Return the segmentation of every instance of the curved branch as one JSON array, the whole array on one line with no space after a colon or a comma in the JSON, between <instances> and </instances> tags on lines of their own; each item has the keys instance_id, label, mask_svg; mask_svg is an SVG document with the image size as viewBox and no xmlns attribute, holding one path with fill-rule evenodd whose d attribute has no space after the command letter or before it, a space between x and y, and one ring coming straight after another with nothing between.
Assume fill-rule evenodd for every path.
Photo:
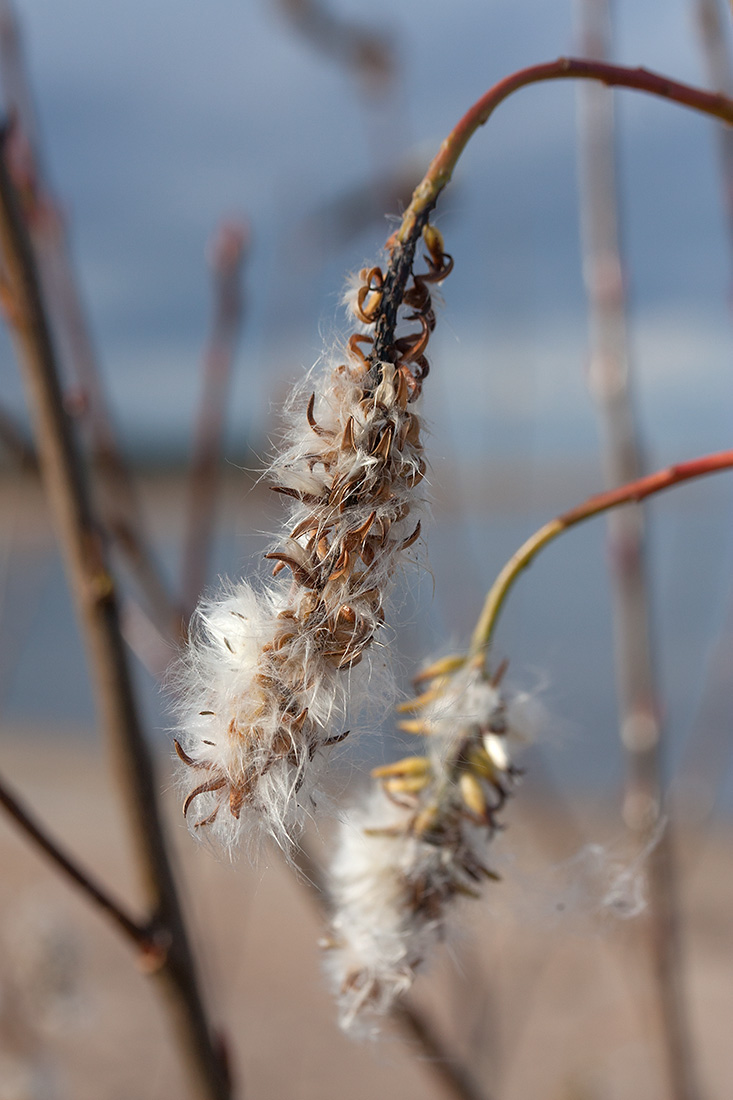
<instances>
[{"instance_id":1,"label":"curved branch","mask_svg":"<svg viewBox=\"0 0 733 1100\"><path fill-rule=\"evenodd\" d=\"M502 569L489 592L471 642L469 658L482 658L490 645L499 615L510 590L520 574L530 565L540 550L569 528L595 516L627 503L638 503L648 497L687 481L727 469L733 468L733 450L716 453L672 466L609 491L593 495L583 503L551 520L536 532L519 548Z\"/></svg>"},{"instance_id":2,"label":"curved branch","mask_svg":"<svg viewBox=\"0 0 733 1100\"><path fill-rule=\"evenodd\" d=\"M382 352L393 343L397 315L411 271L416 245L440 194L450 180L458 160L466 145L478 128L486 123L499 104L521 88L547 81L570 79L595 80L607 85L645 92L733 124L733 100L724 95L706 91L645 69L614 65L590 59L560 58L517 71L498 82L470 108L444 141L421 182L415 190L398 228L386 243L390 258L386 268L380 313L375 330L374 358L379 359Z\"/></svg>"},{"instance_id":3,"label":"curved branch","mask_svg":"<svg viewBox=\"0 0 733 1100\"><path fill-rule=\"evenodd\" d=\"M614 65L591 59L560 58L554 61L531 66L508 76L497 83L469 109L444 142L415 191L395 236L396 241L404 242L410 237L415 220L426 207L434 205L438 196L450 180L456 164L466 145L477 129L486 123L498 105L516 91L533 84L559 79L590 79L611 86L623 87L655 95L733 124L733 100L722 94L708 92L645 69Z\"/></svg>"}]
</instances>

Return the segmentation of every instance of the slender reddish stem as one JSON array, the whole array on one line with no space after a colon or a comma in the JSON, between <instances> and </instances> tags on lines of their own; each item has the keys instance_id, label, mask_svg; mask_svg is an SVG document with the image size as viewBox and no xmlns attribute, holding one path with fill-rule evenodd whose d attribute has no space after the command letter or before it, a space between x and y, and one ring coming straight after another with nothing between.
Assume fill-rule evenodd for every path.
<instances>
[{"instance_id":1,"label":"slender reddish stem","mask_svg":"<svg viewBox=\"0 0 733 1100\"><path fill-rule=\"evenodd\" d=\"M684 482L733 467L733 450L716 453L672 466L614 489L593 495L581 504L551 520L531 536L515 553L502 569L489 592L472 638L470 657L481 658L489 648L500 612L514 583L542 549L570 527L626 503L637 503L651 496Z\"/></svg>"},{"instance_id":2,"label":"slender reddish stem","mask_svg":"<svg viewBox=\"0 0 733 1100\"><path fill-rule=\"evenodd\" d=\"M485 123L499 104L521 88L547 81L570 79L596 80L609 86L624 87L661 97L733 124L733 100L723 95L711 93L642 68L630 68L588 59L560 58L517 71L497 83L466 112L442 144L421 182L415 190L398 229L387 241L389 261L385 269L380 313L375 326L372 362L378 362L384 357L389 359L400 309L411 272L417 243L440 194L449 181L462 151L477 129Z\"/></svg>"},{"instance_id":3,"label":"slender reddish stem","mask_svg":"<svg viewBox=\"0 0 733 1100\"><path fill-rule=\"evenodd\" d=\"M554 61L543 63L520 70L499 81L467 111L444 142L415 192L394 239L403 244L410 236L418 216L427 207L431 207L450 179L462 151L479 126L484 125L498 105L520 88L546 81L568 79L587 79L599 81L609 86L625 87L661 97L733 124L733 100L721 94L711 93L642 68L631 68L589 59L561 58Z\"/></svg>"},{"instance_id":4,"label":"slender reddish stem","mask_svg":"<svg viewBox=\"0 0 733 1100\"><path fill-rule=\"evenodd\" d=\"M638 479L620 487L593 495L582 504L560 515L558 519L566 528L600 513L625 503L640 502L648 497L685 482L713 473L728 469L733 466L733 450L726 450L674 465Z\"/></svg>"}]
</instances>

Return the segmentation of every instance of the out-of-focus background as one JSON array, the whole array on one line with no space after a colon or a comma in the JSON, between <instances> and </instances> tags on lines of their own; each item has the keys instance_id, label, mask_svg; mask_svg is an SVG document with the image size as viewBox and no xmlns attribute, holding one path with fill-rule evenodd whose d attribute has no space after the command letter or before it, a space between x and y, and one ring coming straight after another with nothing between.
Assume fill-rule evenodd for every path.
<instances>
[{"instance_id":1,"label":"out-of-focus background","mask_svg":"<svg viewBox=\"0 0 733 1100\"><path fill-rule=\"evenodd\" d=\"M347 328L340 302L345 275L375 257L438 144L470 104L495 80L522 66L575 51L577 10L566 0L429 2L328 0L333 28L324 36L288 1L100 5L89 0L24 0L17 5L49 176L63 205L84 302L120 435L137 477L159 556L172 579L180 572L185 481L212 305L206 248L222 219L245 220L251 234L243 271L244 312L226 424L224 485L210 582L257 566L280 506L256 480L280 431L279 411L289 388ZM561 83L521 91L474 138L436 216L456 268L445 284L425 391L433 517L424 527L429 569L403 577L394 617L404 685L420 659L465 641L490 581L513 550L542 521L601 487L596 419L587 383L588 329L580 243L576 87ZM624 830L617 812L624 765L618 734L604 524L597 522L562 539L523 577L503 616L496 649L509 658L512 682L538 694L549 716L542 745L527 755L527 815L517 799L500 860L513 886L499 889L445 967L471 973L471 951L489 971L467 1035L497 1096L654 1096L654 1077L620 991L609 928L575 901L583 919L557 924L572 873L563 861L598 839L608 859ZM616 93L622 231L636 402L648 469L729 446L733 408L730 256L714 125L690 112L628 91ZM725 475L656 500L648 507L654 632L668 750L665 766L695 833L687 863L693 960L694 1022L710 1096L724 1096L733 1070L720 1022L733 1014L733 989L721 973L730 956L730 899L719 896L730 857L730 657L733 650L731 480ZM119 825L100 753L81 643L41 495L4 454L0 468L0 731L7 768L29 797L102 866ZM391 1043L364 1054L337 1037L315 961L316 922L296 936L287 921L256 951L261 930L301 903L279 872L224 869L182 835L216 1011L241 1026L241 1067L252 1097L398 1094L403 1055ZM75 1097L170 1096L170 1055L152 1024L142 1039L114 982L130 983L129 1004L151 997L120 962L118 977L101 989L99 974L115 949L58 885L1 822L4 859L0 903L31 934L23 906L55 909L74 946L73 1039L48 1038L41 1086ZM690 0L616 4L615 59L704 85L706 76ZM151 737L167 762L172 716L166 694L141 665L136 669ZM343 791L363 780L369 763L395 755L391 735L339 749ZM22 389L9 340L0 336L2 407L26 423ZM577 986L592 950L602 957L600 1007ZM345 28L367 31L373 53L358 61ZM294 1046L295 1077L284 1078L275 1038ZM439 1092L427 1075L401 1084L403 1096ZM499 1035L514 984L526 992L506 1012L510 1042ZM312 1000L319 1026L298 1032ZM536 837L556 836L543 864ZM590 1028L578 1045L569 1038L581 1020ZM568 1044L558 1043L551 1019L562 1020ZM524 1075L544 1060L553 1072Z\"/></svg>"}]
</instances>

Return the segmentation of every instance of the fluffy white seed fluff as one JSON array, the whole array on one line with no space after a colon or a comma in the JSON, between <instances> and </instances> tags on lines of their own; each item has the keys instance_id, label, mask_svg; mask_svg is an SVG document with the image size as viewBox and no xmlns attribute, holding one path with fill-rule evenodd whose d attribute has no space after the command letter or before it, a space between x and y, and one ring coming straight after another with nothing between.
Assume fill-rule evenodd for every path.
<instances>
[{"instance_id":1,"label":"fluffy white seed fluff","mask_svg":"<svg viewBox=\"0 0 733 1100\"><path fill-rule=\"evenodd\" d=\"M387 276L378 266L362 270L346 301L360 328L350 338L340 361L329 361L297 389L289 404L290 426L283 448L268 471L274 487L289 504L289 517L267 556L274 564L271 577L256 585L234 585L199 608L192 624L192 641L178 677L182 696L180 737L175 747L186 768L184 809L194 830L210 828L230 846L242 832L271 834L285 850L314 800L315 767L324 750L345 735L347 713L376 694L372 644L384 621L386 601L398 565L420 536L416 489L425 473L416 403L430 366L424 353L435 322L430 293L453 268L438 231L426 224L422 230L427 271L413 272L414 246L392 241Z\"/></svg>"},{"instance_id":2,"label":"fluffy white seed fluff","mask_svg":"<svg viewBox=\"0 0 733 1100\"><path fill-rule=\"evenodd\" d=\"M326 367L297 392L290 404L291 424L284 447L268 474L289 507L285 530L268 555L275 575L255 586L242 582L201 603L193 619L190 645L178 673L181 719L178 752L185 764L186 812L195 831L209 828L229 846L246 830L250 836L264 830L286 849L312 804L316 757L346 732L347 715L357 713L361 700L375 695L375 669L368 650L385 617L385 605L397 565L419 536L416 487L424 473L419 420L414 411L415 385L410 372L386 362L371 371L360 357L349 352L342 363Z\"/></svg>"},{"instance_id":3,"label":"fluffy white seed fluff","mask_svg":"<svg viewBox=\"0 0 733 1100\"><path fill-rule=\"evenodd\" d=\"M409 989L417 966L434 938L433 930L427 923L419 927L411 917L409 874L419 863L422 843L405 830L405 811L389 801L381 787L376 787L364 806L351 810L340 826L339 845L331 867L332 894L337 908L332 927L332 945L325 958L327 969L339 994L340 1024L346 1030L369 1032L369 1020L387 1013L396 997Z\"/></svg>"},{"instance_id":4,"label":"fluffy white seed fluff","mask_svg":"<svg viewBox=\"0 0 733 1100\"><path fill-rule=\"evenodd\" d=\"M452 902L462 895L477 896L482 878L489 874L486 864L488 847L497 825L494 816L511 790L514 774L509 757L510 743L525 740L531 732L531 708L523 696L507 702L487 677L475 670L462 670L444 684L439 696L425 711L425 724L429 731L429 780L421 790L410 794L409 781L401 793L399 781L382 783L373 790L365 804L350 810L341 823L338 847L330 872L334 914L325 962L339 999L340 1022L343 1028L358 1035L377 1034L379 1020L412 984L417 970L444 935ZM476 810L476 783L487 808L482 818ZM466 791L466 774L474 790Z\"/></svg>"}]
</instances>

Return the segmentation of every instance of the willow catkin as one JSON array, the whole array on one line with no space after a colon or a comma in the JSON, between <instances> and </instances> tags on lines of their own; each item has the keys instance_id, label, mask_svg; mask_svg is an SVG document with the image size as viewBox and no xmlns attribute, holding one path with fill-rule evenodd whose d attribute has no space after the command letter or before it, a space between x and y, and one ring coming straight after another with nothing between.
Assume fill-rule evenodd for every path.
<instances>
[{"instance_id":1,"label":"willow catkin","mask_svg":"<svg viewBox=\"0 0 733 1100\"><path fill-rule=\"evenodd\" d=\"M363 271L351 297L352 309L366 330L351 336L343 359L328 363L314 379L312 393L300 387L290 404L292 423L283 448L268 471L274 488L288 500L289 511L283 534L265 557L274 563L270 579L254 584L243 581L202 602L193 617L189 647L179 669L181 724L176 749L184 765L185 811L195 830L210 828L229 845L246 829L250 835L267 832L286 849L313 801L315 764L323 749L344 738L347 712L373 691L374 662L362 662L384 621L386 602L396 567L420 536L418 487L425 470L416 404L428 366L424 351L434 320L427 282L440 280L451 269L438 235L431 231L427 274L411 278L400 302L411 310L406 320L419 323L418 333L397 338L379 359L367 354L385 295L380 268Z\"/></svg>"},{"instance_id":2,"label":"willow catkin","mask_svg":"<svg viewBox=\"0 0 733 1100\"><path fill-rule=\"evenodd\" d=\"M537 716L528 696L506 697L482 669L467 664L450 675L436 680L432 689L417 702L421 716L402 725L427 737L427 755L410 757L374 770L377 781L366 802L345 813L330 877L333 914L325 961L338 998L340 1023L344 1029L359 1034L376 1034L380 1020L413 982L417 972L443 936L456 899L465 896L478 897L482 881L496 877L488 865L490 843L499 826L497 816L514 786L517 772L510 759L510 748L532 734Z\"/></svg>"}]
</instances>

